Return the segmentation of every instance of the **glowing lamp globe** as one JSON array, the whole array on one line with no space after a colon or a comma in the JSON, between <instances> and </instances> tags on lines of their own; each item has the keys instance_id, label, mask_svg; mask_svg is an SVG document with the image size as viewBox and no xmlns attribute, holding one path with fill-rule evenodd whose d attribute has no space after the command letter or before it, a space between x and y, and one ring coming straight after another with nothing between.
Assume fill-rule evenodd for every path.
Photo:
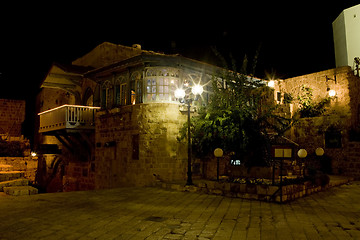
<instances>
[{"instance_id":1,"label":"glowing lamp globe","mask_svg":"<svg viewBox=\"0 0 360 240\"><path fill-rule=\"evenodd\" d=\"M324 154L324 149L320 147L316 149L315 152L317 156L323 156Z\"/></svg>"},{"instance_id":2,"label":"glowing lamp globe","mask_svg":"<svg viewBox=\"0 0 360 240\"><path fill-rule=\"evenodd\" d=\"M297 154L299 154L297 155L301 158L305 158L307 155L307 151L304 149L300 149Z\"/></svg>"},{"instance_id":3,"label":"glowing lamp globe","mask_svg":"<svg viewBox=\"0 0 360 240\"><path fill-rule=\"evenodd\" d=\"M203 87L200 85L194 85L191 90L194 95L201 95L203 92Z\"/></svg>"},{"instance_id":4,"label":"glowing lamp globe","mask_svg":"<svg viewBox=\"0 0 360 240\"><path fill-rule=\"evenodd\" d=\"M274 88L275 86L275 81L274 80L270 80L267 85L269 86L267 87Z\"/></svg>"},{"instance_id":5,"label":"glowing lamp globe","mask_svg":"<svg viewBox=\"0 0 360 240\"><path fill-rule=\"evenodd\" d=\"M220 148L216 148L214 151L214 156L217 157L222 157L223 155L223 150Z\"/></svg>"},{"instance_id":6,"label":"glowing lamp globe","mask_svg":"<svg viewBox=\"0 0 360 240\"><path fill-rule=\"evenodd\" d=\"M336 95L336 91L334 90L330 90L329 92L329 96L332 97L334 97Z\"/></svg>"},{"instance_id":7,"label":"glowing lamp globe","mask_svg":"<svg viewBox=\"0 0 360 240\"><path fill-rule=\"evenodd\" d=\"M175 98L179 98L180 99L185 97L185 90L181 89L176 89L174 93L175 97Z\"/></svg>"}]
</instances>

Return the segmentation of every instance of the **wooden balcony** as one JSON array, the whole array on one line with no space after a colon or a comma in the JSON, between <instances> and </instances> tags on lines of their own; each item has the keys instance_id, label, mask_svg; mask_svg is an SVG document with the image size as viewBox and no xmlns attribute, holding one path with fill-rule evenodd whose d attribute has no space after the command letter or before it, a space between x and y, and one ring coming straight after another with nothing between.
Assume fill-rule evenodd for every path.
<instances>
[{"instance_id":1,"label":"wooden balcony","mask_svg":"<svg viewBox=\"0 0 360 240\"><path fill-rule=\"evenodd\" d=\"M95 120L95 113L96 109L100 109L100 107L96 107L73 105L65 105L58 107L39 113L40 118L40 122L39 133L48 133L53 131L62 130L91 130L95 128L94 124Z\"/></svg>"}]
</instances>

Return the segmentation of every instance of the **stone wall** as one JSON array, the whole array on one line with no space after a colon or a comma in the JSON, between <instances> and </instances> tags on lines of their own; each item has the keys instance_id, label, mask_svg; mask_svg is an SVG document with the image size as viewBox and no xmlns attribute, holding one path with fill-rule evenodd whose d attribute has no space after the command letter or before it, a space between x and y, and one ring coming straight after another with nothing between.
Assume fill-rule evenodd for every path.
<instances>
[{"instance_id":1,"label":"stone wall","mask_svg":"<svg viewBox=\"0 0 360 240\"><path fill-rule=\"evenodd\" d=\"M25 101L23 100L0 99L0 135L4 135L7 137L11 136L14 137L20 137L21 135L21 130L23 121L24 123L25 117Z\"/></svg>"},{"instance_id":2,"label":"stone wall","mask_svg":"<svg viewBox=\"0 0 360 240\"><path fill-rule=\"evenodd\" d=\"M37 170L38 161L37 157L0 157L0 164L10 165L13 166L13 170L16 171L23 171L24 173L24 177L34 183Z\"/></svg>"},{"instance_id":3,"label":"stone wall","mask_svg":"<svg viewBox=\"0 0 360 240\"><path fill-rule=\"evenodd\" d=\"M330 161L333 173L338 174L344 174L355 177L359 176L353 168L358 166L355 156L360 153L356 150L351 150L355 143L351 143L349 137L351 130L359 128L360 79L354 75L350 67L339 67L341 68L332 69L302 76L286 79L282 81L276 86L275 91L290 93L294 99L293 104L295 112L299 107L299 103L297 98L301 93L301 86L304 85L311 88L314 102L318 102L329 96L329 89L336 90L336 96L331 99L330 103L325 107L326 111L322 116L310 118L300 118L286 135L301 146L298 147L307 149L309 164L318 167L320 160L315 153L315 148L322 147L325 151L325 155L326 161ZM336 147L329 147L326 143L326 134L330 131L336 131L340 136L340 145Z\"/></svg>"},{"instance_id":4,"label":"stone wall","mask_svg":"<svg viewBox=\"0 0 360 240\"><path fill-rule=\"evenodd\" d=\"M303 118L298 121L290 131L290 138L294 141L299 144L299 148L305 148L308 154L307 160L309 165L318 166L318 160L315 153L316 148L320 147L325 150L325 156L328 157L331 162L332 169L333 173L338 174L342 174L344 170L344 163L346 160L346 149L349 143L348 136L348 131L350 127L351 121L350 116L332 115L328 115L330 116L325 116L309 118ZM341 147L337 148L326 148L325 136L326 132L331 129L335 129L341 133Z\"/></svg>"},{"instance_id":5,"label":"stone wall","mask_svg":"<svg viewBox=\"0 0 360 240\"><path fill-rule=\"evenodd\" d=\"M95 182L96 188L108 188L122 186L139 186L150 185L157 179L168 181L181 180L185 180L186 176L187 158L187 144L183 142L179 143L176 139L179 134L179 130L186 120L186 115L179 110L179 105L172 103L152 103L150 104L141 104L130 106L125 106L107 111L101 111L97 114L95 140L96 144L95 157Z\"/></svg>"},{"instance_id":6,"label":"stone wall","mask_svg":"<svg viewBox=\"0 0 360 240\"><path fill-rule=\"evenodd\" d=\"M342 166L344 176L345 175L353 177L357 179L360 179L360 142L349 142L345 150L346 152L346 158Z\"/></svg>"},{"instance_id":7,"label":"stone wall","mask_svg":"<svg viewBox=\"0 0 360 240\"><path fill-rule=\"evenodd\" d=\"M329 90L336 90L336 95L331 104L332 111L340 111L344 113L350 113L350 102L354 102L355 99L351 99L352 95L351 96L350 92L358 88L357 77L354 76L352 71L350 67L340 67L342 68L337 68L296 77L287 79L280 81L278 85L274 90L282 92L290 93L294 99L294 108L295 112L299 107L297 97L302 94L301 89L302 86L306 86L312 89L313 99L314 102L318 102L323 99L329 97Z\"/></svg>"},{"instance_id":8,"label":"stone wall","mask_svg":"<svg viewBox=\"0 0 360 240\"><path fill-rule=\"evenodd\" d=\"M65 167L65 175L64 175L62 180L63 184L63 191L70 191L87 190L91 190L95 188L95 176L94 167L91 162L69 162Z\"/></svg>"}]
</instances>

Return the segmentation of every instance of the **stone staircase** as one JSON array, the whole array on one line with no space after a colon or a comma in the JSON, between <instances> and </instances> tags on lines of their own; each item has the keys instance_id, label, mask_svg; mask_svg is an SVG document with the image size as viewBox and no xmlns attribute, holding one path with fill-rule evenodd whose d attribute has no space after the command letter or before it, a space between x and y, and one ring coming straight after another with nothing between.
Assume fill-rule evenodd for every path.
<instances>
[{"instance_id":1,"label":"stone staircase","mask_svg":"<svg viewBox=\"0 0 360 240\"><path fill-rule=\"evenodd\" d=\"M18 196L23 195L30 195L37 194L39 190L33 187L29 186L29 180L27 180L24 176L24 172L22 171L14 171L13 167L12 165L0 164L0 192L3 192L8 195Z\"/></svg>"}]
</instances>

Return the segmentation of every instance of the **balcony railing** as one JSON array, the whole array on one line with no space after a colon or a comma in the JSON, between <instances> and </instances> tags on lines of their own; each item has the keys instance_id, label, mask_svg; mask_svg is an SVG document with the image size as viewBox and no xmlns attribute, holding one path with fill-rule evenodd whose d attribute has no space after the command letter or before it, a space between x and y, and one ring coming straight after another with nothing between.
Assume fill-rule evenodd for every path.
<instances>
[{"instance_id":1,"label":"balcony railing","mask_svg":"<svg viewBox=\"0 0 360 240\"><path fill-rule=\"evenodd\" d=\"M81 106L75 105L65 105L58 107L39 113L40 119L40 123L39 132L48 132L57 130L68 129L94 129L95 111L96 109L100 109L100 107Z\"/></svg>"}]
</instances>

